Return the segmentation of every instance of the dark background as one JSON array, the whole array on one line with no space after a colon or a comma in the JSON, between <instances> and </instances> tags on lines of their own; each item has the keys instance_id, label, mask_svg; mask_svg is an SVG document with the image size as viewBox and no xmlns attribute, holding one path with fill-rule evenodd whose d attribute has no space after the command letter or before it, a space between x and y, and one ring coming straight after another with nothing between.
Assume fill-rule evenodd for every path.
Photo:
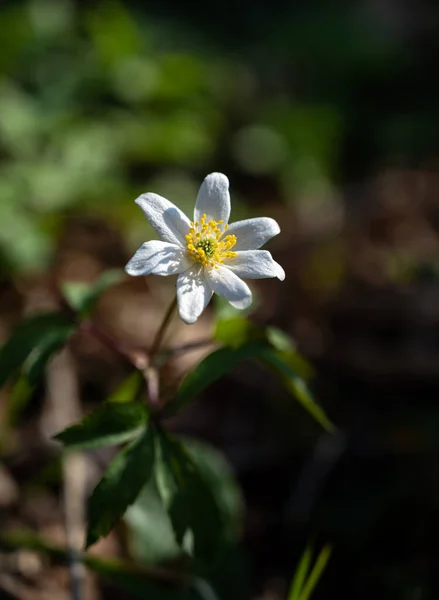
<instances>
[{"instance_id":1,"label":"dark background","mask_svg":"<svg viewBox=\"0 0 439 600\"><path fill-rule=\"evenodd\" d=\"M437 539L439 496L438 394L439 388L439 85L439 5L432 1L290 2L215 3L190 1L80 2L37 0L30 2L2 2L0 9L0 182L0 333L3 340L24 310L51 303L53 281L92 280L106 267L122 267L137 247L154 234L132 201L141 191L156 191L190 212L200 182L211 170L226 172L231 182L232 220L258 214L276 217L283 231L268 247L287 272L286 282L256 281L258 301L251 318L278 326L291 335L314 368L313 392L339 430L329 436L296 404L287 418L278 407L281 387L248 364L217 385L172 427L213 443L230 458L247 502L242 546L249 565L252 598L282 599L306 542L331 543L335 549L314 598L426 600L436 598ZM4 526L25 525L62 540L62 518L57 513L59 478L43 475L56 455L43 424L50 411L41 388L25 407L13 406L14 420L9 419L12 393L2 391L0 421L3 432L0 461L5 491L0 506ZM173 285L149 277L147 283L129 280L104 297L96 318L129 341L148 341ZM82 339L72 348L79 383L81 411L97 406L126 374L116 358ZM209 310L189 334L175 324L176 342L195 340L210 332L213 310ZM101 552L119 556L125 549L115 533ZM59 581L59 594L68 587L64 576L44 569L39 575ZM176 366L175 377L191 364Z\"/></svg>"}]
</instances>

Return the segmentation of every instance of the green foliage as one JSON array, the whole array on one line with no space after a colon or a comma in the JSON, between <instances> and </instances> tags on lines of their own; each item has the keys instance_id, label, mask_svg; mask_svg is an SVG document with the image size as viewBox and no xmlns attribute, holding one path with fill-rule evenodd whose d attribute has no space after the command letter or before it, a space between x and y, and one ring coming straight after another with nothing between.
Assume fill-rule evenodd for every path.
<instances>
[{"instance_id":1,"label":"green foliage","mask_svg":"<svg viewBox=\"0 0 439 600\"><path fill-rule=\"evenodd\" d=\"M301 376L307 379L312 375L312 367L299 354L296 349L293 341L286 333L274 326L269 326L263 327L257 325L246 318L241 316L232 318L220 319L217 321L214 333L214 339L220 343L233 348L237 348L251 341L262 341L267 343L271 347L276 350L278 355L288 364Z\"/></svg>"},{"instance_id":2,"label":"green foliage","mask_svg":"<svg viewBox=\"0 0 439 600\"><path fill-rule=\"evenodd\" d=\"M165 410L165 416L169 416L180 410L195 398L207 387L235 368L237 364L243 360L260 356L264 346L254 342L249 342L237 348L224 347L213 352L200 362L184 379L174 399Z\"/></svg>"},{"instance_id":3,"label":"green foliage","mask_svg":"<svg viewBox=\"0 0 439 600\"><path fill-rule=\"evenodd\" d=\"M76 282L67 282L62 285L62 291L66 299L72 308L83 318L87 317L93 309L100 297L108 288L121 281L125 275L123 271L118 269L111 269L106 271L92 283Z\"/></svg>"},{"instance_id":4,"label":"green foliage","mask_svg":"<svg viewBox=\"0 0 439 600\"><path fill-rule=\"evenodd\" d=\"M291 337L277 327L271 326L267 326L265 329L266 338L270 346L275 350L277 355L281 357L283 361L287 363L298 375L306 380L312 377L314 374L312 367L299 353Z\"/></svg>"},{"instance_id":5,"label":"green foliage","mask_svg":"<svg viewBox=\"0 0 439 600\"><path fill-rule=\"evenodd\" d=\"M313 417L322 427L331 432L335 429L323 410L317 403L311 393L306 382L312 373L311 367L297 352L291 339L280 330L274 327L260 327L241 317L219 320L217 323L214 336L217 341L225 344L234 351L230 358L231 368L225 369L224 374L229 371L235 366L232 357L240 357L236 352L243 350L245 358L254 358L273 371L281 380L285 387ZM203 378L205 365L201 364L184 380L181 390L185 384L192 390L191 381L191 375L195 384L198 379L196 375L199 368L198 376ZM224 356L228 356L227 349L223 348L218 351L218 360L222 362ZM247 356L247 347L255 349L253 355ZM212 367L216 365L217 361L212 359ZM196 394L201 393L197 389Z\"/></svg>"},{"instance_id":6,"label":"green foliage","mask_svg":"<svg viewBox=\"0 0 439 600\"><path fill-rule=\"evenodd\" d=\"M18 420L20 415L26 408L35 390L35 386L30 384L29 380L25 376L21 375L17 379L14 385L7 404L7 417L6 421L8 425L13 426Z\"/></svg>"},{"instance_id":7,"label":"green foliage","mask_svg":"<svg viewBox=\"0 0 439 600\"><path fill-rule=\"evenodd\" d=\"M105 63L110 64L119 61L122 57L136 55L140 49L141 36L133 16L125 9L123 3L114 0L100 3L94 11L90 11L86 20L88 28L100 59Z\"/></svg>"},{"instance_id":8,"label":"green foliage","mask_svg":"<svg viewBox=\"0 0 439 600\"><path fill-rule=\"evenodd\" d=\"M244 505L242 495L230 466L224 456L211 446L197 440L184 437L181 441L199 472L214 495L219 510L221 514L221 520L223 525L222 536L231 541L237 541L242 531Z\"/></svg>"},{"instance_id":9,"label":"green foliage","mask_svg":"<svg viewBox=\"0 0 439 600\"><path fill-rule=\"evenodd\" d=\"M299 376L283 357L281 353L271 348L263 348L260 359L262 363L270 368L279 376L285 387L314 418L323 428L330 432L334 432L335 428L322 409L317 403L313 397L304 379Z\"/></svg>"},{"instance_id":10,"label":"green foliage","mask_svg":"<svg viewBox=\"0 0 439 600\"><path fill-rule=\"evenodd\" d=\"M214 334L214 339L222 344L235 348L239 347L250 341L265 340L265 337L263 329L257 326L244 317L233 317L235 318L223 319L219 319L216 323Z\"/></svg>"},{"instance_id":11,"label":"green foliage","mask_svg":"<svg viewBox=\"0 0 439 600\"><path fill-rule=\"evenodd\" d=\"M129 506L134 502L143 486L151 476L154 462L154 445L155 431L153 427L147 427L141 435L131 442L113 459L102 478L94 490L88 502L88 522L86 547L93 545L98 539L107 535Z\"/></svg>"},{"instance_id":12,"label":"green foliage","mask_svg":"<svg viewBox=\"0 0 439 600\"><path fill-rule=\"evenodd\" d=\"M312 551L311 546L307 546L303 553L298 565L292 582L290 588L287 598L287 600L301 600L301 591L304 586L310 566L311 562L312 555Z\"/></svg>"},{"instance_id":13,"label":"green foliage","mask_svg":"<svg viewBox=\"0 0 439 600\"><path fill-rule=\"evenodd\" d=\"M145 380L138 370L134 371L119 385L115 389L106 400L107 403L127 403L135 401L138 396L140 391L145 388Z\"/></svg>"},{"instance_id":14,"label":"green foliage","mask_svg":"<svg viewBox=\"0 0 439 600\"><path fill-rule=\"evenodd\" d=\"M136 403L123 404L115 403L108 403L83 418L81 422L71 426L58 434L53 438L63 443L68 449L87 449L120 444L137 436L145 425L148 415L148 411L144 405Z\"/></svg>"},{"instance_id":15,"label":"green foliage","mask_svg":"<svg viewBox=\"0 0 439 600\"><path fill-rule=\"evenodd\" d=\"M9 339L0 350L0 387L4 385L6 381L15 375L25 362L24 371L30 382L34 382L41 374L49 358L65 344L73 330L73 325L69 318L60 312L51 312L30 317L25 319L17 325Z\"/></svg>"},{"instance_id":16,"label":"green foliage","mask_svg":"<svg viewBox=\"0 0 439 600\"><path fill-rule=\"evenodd\" d=\"M175 537L171 521L161 499L155 479L150 479L135 502L126 512L125 519L131 530L130 538L132 551L137 559L148 564L173 559L182 554L182 550ZM238 538L241 531L243 515L243 500L239 489L230 467L222 455L217 451L204 443L186 438L180 440L197 470L213 494L221 516L222 527L217 536L222 538L230 551L232 545Z\"/></svg>"},{"instance_id":17,"label":"green foliage","mask_svg":"<svg viewBox=\"0 0 439 600\"><path fill-rule=\"evenodd\" d=\"M42 377L48 362L66 343L73 330L71 323L66 325L55 329L51 331L48 329L44 335L30 353L22 366L22 373L32 386L36 384Z\"/></svg>"},{"instance_id":18,"label":"green foliage","mask_svg":"<svg viewBox=\"0 0 439 600\"><path fill-rule=\"evenodd\" d=\"M198 469L190 454L181 442L160 431L158 438L157 459L155 470L157 486L162 500L170 517L176 540L188 553L203 559L212 559L217 551L223 529L222 516L212 490Z\"/></svg>"},{"instance_id":19,"label":"green foliage","mask_svg":"<svg viewBox=\"0 0 439 600\"><path fill-rule=\"evenodd\" d=\"M158 490L155 478L151 478L141 491L135 502L128 509L124 517L130 532L129 539L130 549L135 559L146 564L154 564L174 559L182 555L183 551L179 544L177 543L169 516L164 506Z\"/></svg>"},{"instance_id":20,"label":"green foliage","mask_svg":"<svg viewBox=\"0 0 439 600\"><path fill-rule=\"evenodd\" d=\"M17 377L11 394L8 400L6 425L10 426L14 424L31 399L38 383L42 378L48 362L66 343L75 328L68 317L59 312L54 312L37 315L24 319L13 331L9 339L0 350L0 386L4 385L8 380Z\"/></svg>"},{"instance_id":21,"label":"green foliage","mask_svg":"<svg viewBox=\"0 0 439 600\"><path fill-rule=\"evenodd\" d=\"M308 546L305 550L301 558L287 596L287 600L309 600L317 584L321 578L332 551L331 546L326 545L320 552L311 570L310 568L312 557L312 547Z\"/></svg>"}]
</instances>

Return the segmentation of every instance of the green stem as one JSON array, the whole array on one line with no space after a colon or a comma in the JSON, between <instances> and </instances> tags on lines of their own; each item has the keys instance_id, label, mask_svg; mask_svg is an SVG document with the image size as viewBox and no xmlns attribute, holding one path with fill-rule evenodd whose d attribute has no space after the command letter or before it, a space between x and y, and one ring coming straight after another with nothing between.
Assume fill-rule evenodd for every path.
<instances>
[{"instance_id":1,"label":"green stem","mask_svg":"<svg viewBox=\"0 0 439 600\"><path fill-rule=\"evenodd\" d=\"M149 361L151 365L154 358L158 351L163 340L164 335L169 324L171 320L175 310L177 306L177 296L175 296L166 313L154 339L149 352Z\"/></svg>"}]
</instances>

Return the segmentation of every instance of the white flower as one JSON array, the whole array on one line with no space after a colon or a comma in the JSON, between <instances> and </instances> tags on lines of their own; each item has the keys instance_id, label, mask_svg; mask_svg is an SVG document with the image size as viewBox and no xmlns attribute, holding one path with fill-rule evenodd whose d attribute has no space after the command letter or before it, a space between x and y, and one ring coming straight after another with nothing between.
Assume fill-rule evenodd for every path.
<instances>
[{"instance_id":1,"label":"white flower","mask_svg":"<svg viewBox=\"0 0 439 600\"><path fill-rule=\"evenodd\" d=\"M252 297L250 289L241 278L255 279L276 277L284 281L285 274L283 269L266 250L258 249L281 231L277 222L270 218L255 218L228 224L230 209L229 182L226 176L220 173L212 173L205 178L199 190L194 212L194 221L190 221L186 215L170 201L154 193L141 194L136 200L162 241L150 241L143 244L124 268L127 273L134 276L178 274L177 295L180 318L188 324L194 323L206 307L214 292L226 298L234 308L243 309L251 305Z\"/></svg>"}]
</instances>

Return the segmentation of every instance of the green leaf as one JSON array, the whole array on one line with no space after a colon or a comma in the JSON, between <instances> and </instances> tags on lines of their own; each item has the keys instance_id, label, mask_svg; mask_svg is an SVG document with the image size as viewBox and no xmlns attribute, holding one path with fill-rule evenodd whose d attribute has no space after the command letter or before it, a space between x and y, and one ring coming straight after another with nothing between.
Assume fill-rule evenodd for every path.
<instances>
[{"instance_id":1,"label":"green leaf","mask_svg":"<svg viewBox=\"0 0 439 600\"><path fill-rule=\"evenodd\" d=\"M332 552L332 548L327 544L321 551L318 557L303 589L299 600L309 600L310 597L321 577Z\"/></svg>"},{"instance_id":2,"label":"green leaf","mask_svg":"<svg viewBox=\"0 0 439 600\"><path fill-rule=\"evenodd\" d=\"M312 555L312 550L310 545L308 545L303 553L298 565L292 582L290 588L288 595L287 600L300 600L300 595L310 567Z\"/></svg>"},{"instance_id":3,"label":"green leaf","mask_svg":"<svg viewBox=\"0 0 439 600\"><path fill-rule=\"evenodd\" d=\"M83 317L88 316L103 293L110 287L121 281L124 276L124 272L119 269L112 269L106 271L92 283L78 282L67 282L62 285L62 291L64 296L71 307Z\"/></svg>"},{"instance_id":4,"label":"green leaf","mask_svg":"<svg viewBox=\"0 0 439 600\"><path fill-rule=\"evenodd\" d=\"M265 342L274 348L282 358L286 362L302 377L306 379L313 375L313 371L311 366L304 358L300 356L291 337L278 328L272 326L264 327L259 326L240 315L239 317L224 319L217 321L213 339L225 345L233 348L237 348L247 343L256 341Z\"/></svg>"},{"instance_id":5,"label":"green leaf","mask_svg":"<svg viewBox=\"0 0 439 600\"><path fill-rule=\"evenodd\" d=\"M260 359L263 364L273 369L281 378L286 388L302 405L315 419L325 429L329 432L333 432L337 429L328 418L322 408L317 404L308 388L306 383L291 367L283 358L282 354L270 348L267 347L262 350Z\"/></svg>"},{"instance_id":6,"label":"green leaf","mask_svg":"<svg viewBox=\"0 0 439 600\"><path fill-rule=\"evenodd\" d=\"M177 544L170 519L161 499L155 479L151 478L148 483L144 486L135 502L128 509L124 518L130 531L129 539L131 552L135 559L145 564L153 564L174 559L182 555L182 548Z\"/></svg>"},{"instance_id":7,"label":"green leaf","mask_svg":"<svg viewBox=\"0 0 439 600\"><path fill-rule=\"evenodd\" d=\"M124 448L112 461L90 497L88 504L88 520L86 548L93 544L100 538L106 536L126 510L135 500L143 486L147 483L151 475L154 462L154 446L155 430L150 426L142 434Z\"/></svg>"},{"instance_id":8,"label":"green leaf","mask_svg":"<svg viewBox=\"0 0 439 600\"><path fill-rule=\"evenodd\" d=\"M177 543L190 553L199 558L213 559L222 538L223 525L219 508L213 493L192 459L189 453L181 443L161 431L158 440L157 457L155 471L157 485L160 495L168 513L172 524Z\"/></svg>"},{"instance_id":9,"label":"green leaf","mask_svg":"<svg viewBox=\"0 0 439 600\"><path fill-rule=\"evenodd\" d=\"M10 338L0 350L0 387L4 385L7 380L15 374L29 356L30 362L26 369L33 379L39 374L50 356L64 344L73 330L73 323L61 312L52 312L29 317L16 326ZM34 357L29 355L35 350Z\"/></svg>"},{"instance_id":10,"label":"green leaf","mask_svg":"<svg viewBox=\"0 0 439 600\"><path fill-rule=\"evenodd\" d=\"M35 386L30 384L27 378L20 375L14 384L12 391L7 401L7 416L6 421L9 426L13 426L16 425L20 415L25 409L30 401L35 390Z\"/></svg>"},{"instance_id":11,"label":"green leaf","mask_svg":"<svg viewBox=\"0 0 439 600\"><path fill-rule=\"evenodd\" d=\"M185 437L180 439L193 461L196 467L213 494L221 514L221 518L224 528L224 534L228 539L237 540L242 530L244 510L244 504L242 494L232 471L231 467L223 455L213 447L197 440L191 439Z\"/></svg>"},{"instance_id":12,"label":"green leaf","mask_svg":"<svg viewBox=\"0 0 439 600\"><path fill-rule=\"evenodd\" d=\"M332 550L331 546L327 545L323 547L310 573L309 570L311 564L312 552L310 544L305 550L301 558L287 596L287 600L309 600L310 597L322 575L331 554Z\"/></svg>"},{"instance_id":13,"label":"green leaf","mask_svg":"<svg viewBox=\"0 0 439 600\"><path fill-rule=\"evenodd\" d=\"M214 335L214 339L219 342L230 347L237 348L250 341L253 341L259 339L264 339L264 333L262 329L245 318L240 316L240 317L231 318L219 320L216 325Z\"/></svg>"},{"instance_id":14,"label":"green leaf","mask_svg":"<svg viewBox=\"0 0 439 600\"><path fill-rule=\"evenodd\" d=\"M148 416L147 408L143 405L136 403L123 404L107 403L82 419L80 423L71 426L53 437L70 449L87 449L120 444L129 440L139 434L144 426Z\"/></svg>"},{"instance_id":15,"label":"green leaf","mask_svg":"<svg viewBox=\"0 0 439 600\"><path fill-rule=\"evenodd\" d=\"M141 389L145 387L145 381L139 370L135 370L119 385L115 389L106 400L107 403L127 403L135 401Z\"/></svg>"},{"instance_id":16,"label":"green leaf","mask_svg":"<svg viewBox=\"0 0 439 600\"><path fill-rule=\"evenodd\" d=\"M285 351L296 350L294 342L290 336L280 329L276 327L272 326L267 326L265 329L266 337L269 342L272 346L278 350Z\"/></svg>"},{"instance_id":17,"label":"green leaf","mask_svg":"<svg viewBox=\"0 0 439 600\"><path fill-rule=\"evenodd\" d=\"M285 362L301 377L308 379L314 375L313 368L298 352L293 339L283 331L273 326L269 326L265 328L266 338L270 345L277 351L277 355Z\"/></svg>"},{"instance_id":18,"label":"green leaf","mask_svg":"<svg viewBox=\"0 0 439 600\"><path fill-rule=\"evenodd\" d=\"M44 370L49 360L65 345L73 330L73 325L66 325L52 331L48 331L42 338L37 346L30 353L23 365L22 372L32 386L43 376Z\"/></svg>"},{"instance_id":19,"label":"green leaf","mask_svg":"<svg viewBox=\"0 0 439 600\"><path fill-rule=\"evenodd\" d=\"M173 560L182 554L182 550L176 541L170 518L161 500L155 479L151 478L147 485L143 488L136 501L127 511L124 518L130 530L130 545L132 553L137 560L147 564L152 564L163 561ZM229 549L240 535L243 521L243 501L241 493L229 465L220 452L201 442L186 438L179 438L184 447L188 452L200 474L214 495L221 517L223 528L220 533ZM223 557L221 561L222 569L227 558Z\"/></svg>"},{"instance_id":20,"label":"green leaf","mask_svg":"<svg viewBox=\"0 0 439 600\"><path fill-rule=\"evenodd\" d=\"M226 298L215 294L213 300L213 307L216 320L225 320L234 319L235 317L240 318L244 317L259 306L260 302L260 296L256 288L252 290L253 298L251 306L243 310L232 307Z\"/></svg>"},{"instance_id":21,"label":"green leaf","mask_svg":"<svg viewBox=\"0 0 439 600\"><path fill-rule=\"evenodd\" d=\"M167 416L174 414L199 395L207 387L235 368L237 364L243 360L261 356L264 349L263 345L256 342L251 342L235 349L227 347L219 349L213 352L204 359L186 376L181 385L174 400L165 408L164 415Z\"/></svg>"}]
</instances>

